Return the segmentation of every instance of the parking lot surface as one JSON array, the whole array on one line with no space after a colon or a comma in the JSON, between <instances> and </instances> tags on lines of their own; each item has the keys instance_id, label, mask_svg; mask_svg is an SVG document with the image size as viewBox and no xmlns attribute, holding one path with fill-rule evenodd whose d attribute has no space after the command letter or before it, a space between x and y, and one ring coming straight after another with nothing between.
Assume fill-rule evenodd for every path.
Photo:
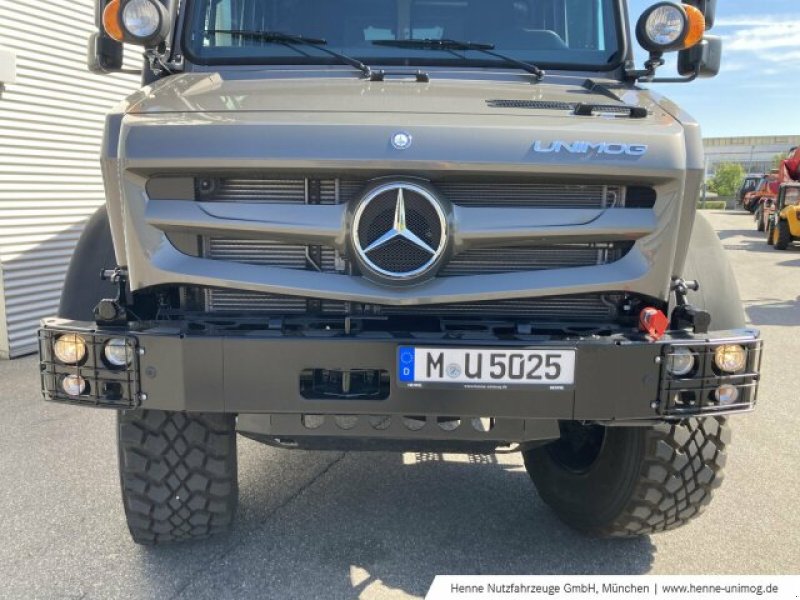
<instances>
[{"instance_id":1,"label":"parking lot surface","mask_svg":"<svg viewBox=\"0 0 800 600\"><path fill-rule=\"evenodd\" d=\"M581 537L560 523L538 497L517 454L473 456L289 452L240 439L240 509L236 526L230 535L199 543L153 549L135 546L128 536L120 501L113 412L48 405L40 400L35 358L0 363L0 488L0 597L18 598L399 598L424 596L435 574L647 574L800 573L799 514L800 415L798 411L800 330L800 247L783 253L768 248L745 213L709 213L734 264L750 323L763 331L766 347L759 407L754 414L735 417L726 480L706 514L684 529L643 539L605 541Z\"/></svg>"}]
</instances>

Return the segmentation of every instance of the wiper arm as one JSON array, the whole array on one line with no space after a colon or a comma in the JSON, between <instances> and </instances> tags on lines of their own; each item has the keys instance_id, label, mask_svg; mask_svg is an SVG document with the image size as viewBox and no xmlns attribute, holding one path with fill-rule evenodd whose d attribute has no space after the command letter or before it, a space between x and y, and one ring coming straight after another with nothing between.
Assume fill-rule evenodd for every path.
<instances>
[{"instance_id":1,"label":"wiper arm","mask_svg":"<svg viewBox=\"0 0 800 600\"><path fill-rule=\"evenodd\" d=\"M263 42L290 46L306 46L313 47L337 59L342 63L359 70L366 78L371 78L373 74L372 69L364 63L354 58L327 48L327 40L273 31L243 30L226 30L216 29L203 31L206 36L220 34L256 39Z\"/></svg>"},{"instance_id":2,"label":"wiper arm","mask_svg":"<svg viewBox=\"0 0 800 600\"><path fill-rule=\"evenodd\" d=\"M371 42L375 45L404 48L423 49L443 51L475 51L498 58L508 65L512 65L534 75L538 82L546 75L545 71L535 65L494 51L496 45L486 43L466 42L448 39L402 39L400 40L375 40Z\"/></svg>"}]
</instances>

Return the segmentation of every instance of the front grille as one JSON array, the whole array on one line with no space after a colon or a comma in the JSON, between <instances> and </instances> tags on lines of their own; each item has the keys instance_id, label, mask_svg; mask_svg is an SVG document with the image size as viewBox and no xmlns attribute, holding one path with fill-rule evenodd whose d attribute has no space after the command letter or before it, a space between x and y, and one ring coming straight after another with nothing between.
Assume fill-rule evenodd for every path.
<instances>
[{"instance_id":1,"label":"front grille","mask_svg":"<svg viewBox=\"0 0 800 600\"><path fill-rule=\"evenodd\" d=\"M590 208L625 207L628 192L635 206L642 206L643 192L653 191L650 187L525 181L518 178L491 180L476 178L448 179L431 181L437 192L457 206L480 207ZM268 173L256 176L208 177L196 179L197 199L206 202L237 202L283 204L339 204L357 201L370 184L370 180L351 178L277 177ZM508 273L602 265L620 260L633 246L630 242L474 248L450 258L438 273L445 277ZM332 248L291 244L265 240L208 237L203 239L203 257L215 260L283 268L345 274L353 272L353 266ZM408 308L374 307L379 314L460 316L469 315L551 318L576 317L591 320L607 320L612 309L598 295L569 300L519 300L488 303ZM349 303L244 292L234 290L212 289L205 292L206 310L219 313L302 314L309 312L334 315L348 314L354 311ZM386 258L397 271L406 266L405 259L413 259L404 251ZM398 248L386 247L382 251L391 252ZM369 231L361 234L370 239Z\"/></svg>"}]
</instances>

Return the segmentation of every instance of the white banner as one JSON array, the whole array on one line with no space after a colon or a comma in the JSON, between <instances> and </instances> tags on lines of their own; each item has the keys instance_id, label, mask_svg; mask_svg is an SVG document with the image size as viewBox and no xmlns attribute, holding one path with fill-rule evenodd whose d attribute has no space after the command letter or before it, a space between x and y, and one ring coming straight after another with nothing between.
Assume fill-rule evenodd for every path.
<instances>
[{"instance_id":1,"label":"white banner","mask_svg":"<svg viewBox=\"0 0 800 600\"><path fill-rule=\"evenodd\" d=\"M800 576L781 576L437 576L425 600L486 600L491 599L518 600L538 598L580 600L611 598L624 598L628 600L690 600L718 598L728 600L751 600L760 598L800 600Z\"/></svg>"}]
</instances>

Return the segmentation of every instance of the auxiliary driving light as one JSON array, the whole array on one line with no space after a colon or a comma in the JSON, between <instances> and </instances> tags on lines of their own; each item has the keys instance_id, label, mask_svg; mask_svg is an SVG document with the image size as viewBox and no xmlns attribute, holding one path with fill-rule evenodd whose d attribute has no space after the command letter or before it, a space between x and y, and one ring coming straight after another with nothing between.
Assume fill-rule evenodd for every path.
<instances>
[{"instance_id":1,"label":"auxiliary driving light","mask_svg":"<svg viewBox=\"0 0 800 600\"><path fill-rule=\"evenodd\" d=\"M694 46L701 41L706 27L705 18L702 12L693 6L671 2L660 2L647 9L643 14L638 23L636 32L639 43L646 49L652 52L665 52L686 49Z\"/></svg>"},{"instance_id":2,"label":"auxiliary driving light","mask_svg":"<svg viewBox=\"0 0 800 600\"><path fill-rule=\"evenodd\" d=\"M125 367L131 363L133 356L133 350L132 346L128 340L124 338L111 338L106 344L104 348L104 356L109 365L116 367Z\"/></svg>"},{"instance_id":3,"label":"auxiliary driving light","mask_svg":"<svg viewBox=\"0 0 800 600\"><path fill-rule=\"evenodd\" d=\"M171 23L170 14L161 0L112 0L106 7L103 14L103 26L107 35L116 41L141 45L147 47L156 47L164 41L169 35Z\"/></svg>"},{"instance_id":4,"label":"auxiliary driving light","mask_svg":"<svg viewBox=\"0 0 800 600\"><path fill-rule=\"evenodd\" d=\"M734 344L728 344L717 347L715 351L714 358L716 366L722 371L728 373L735 373L741 371L745 368L746 364L747 353L742 346Z\"/></svg>"},{"instance_id":5,"label":"auxiliary driving light","mask_svg":"<svg viewBox=\"0 0 800 600\"><path fill-rule=\"evenodd\" d=\"M734 386L730 384L725 384L720 386L715 390L714 394L717 401L720 405L732 405L739 399L739 390Z\"/></svg>"},{"instance_id":6,"label":"auxiliary driving light","mask_svg":"<svg viewBox=\"0 0 800 600\"><path fill-rule=\"evenodd\" d=\"M56 339L53 345L53 351L57 359L62 363L67 365L71 365L79 363L85 358L87 351L86 342L81 336L73 333L67 333Z\"/></svg>"},{"instance_id":7,"label":"auxiliary driving light","mask_svg":"<svg viewBox=\"0 0 800 600\"><path fill-rule=\"evenodd\" d=\"M156 3L152 0L132 0L126 4L122 12L122 24L125 30L134 37L141 39L146 39L151 37L159 31L161 24L161 14Z\"/></svg>"},{"instance_id":8,"label":"auxiliary driving light","mask_svg":"<svg viewBox=\"0 0 800 600\"><path fill-rule=\"evenodd\" d=\"M84 378L78 375L66 375L61 382L61 386L65 393L70 396L79 396L86 391L86 382Z\"/></svg>"},{"instance_id":9,"label":"auxiliary driving light","mask_svg":"<svg viewBox=\"0 0 800 600\"><path fill-rule=\"evenodd\" d=\"M676 376L683 376L688 374L694 369L696 360L695 355L688 347L673 347L667 361L667 369L670 374Z\"/></svg>"}]
</instances>

